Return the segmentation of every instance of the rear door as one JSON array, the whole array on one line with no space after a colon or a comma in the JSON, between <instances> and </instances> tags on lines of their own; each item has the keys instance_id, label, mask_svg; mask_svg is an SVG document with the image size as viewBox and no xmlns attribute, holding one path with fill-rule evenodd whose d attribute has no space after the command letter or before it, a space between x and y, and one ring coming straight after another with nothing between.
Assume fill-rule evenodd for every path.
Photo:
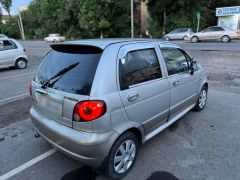
<instances>
[{"instance_id":1,"label":"rear door","mask_svg":"<svg viewBox=\"0 0 240 180\"><path fill-rule=\"evenodd\" d=\"M156 48L154 43L137 43L123 46L120 50L118 57L119 71L119 75L120 95L127 114L130 119L137 122L143 124L146 134L152 131L156 128L162 124L166 122L169 114L169 103L170 97L169 88L169 84L163 73L162 64L159 59L156 53Z\"/></svg>"},{"instance_id":2,"label":"rear door","mask_svg":"<svg viewBox=\"0 0 240 180\"><path fill-rule=\"evenodd\" d=\"M178 39L183 39L183 38L187 33L188 29L184 28L182 28L178 30L178 33L176 37Z\"/></svg>"},{"instance_id":3,"label":"rear door","mask_svg":"<svg viewBox=\"0 0 240 180\"><path fill-rule=\"evenodd\" d=\"M11 66L13 66L15 61L15 57L16 58L18 54L18 50L16 45L13 41L9 40L0 40L0 67Z\"/></svg>"},{"instance_id":4,"label":"rear door","mask_svg":"<svg viewBox=\"0 0 240 180\"><path fill-rule=\"evenodd\" d=\"M190 58L182 49L178 48L161 45L160 47L162 55L165 61L166 67L168 74L168 78L170 85L171 98L170 103L170 119L174 117L179 114L186 109L192 106L196 103L197 97L197 90L199 82L198 77L199 76L197 72L192 75L191 76L190 71L189 62Z\"/></svg>"},{"instance_id":5,"label":"rear door","mask_svg":"<svg viewBox=\"0 0 240 180\"><path fill-rule=\"evenodd\" d=\"M102 53L102 50L94 47L67 45L55 45L51 51L47 55L39 67L33 82L33 99L34 105L42 115L49 119L54 120L64 125L78 129L88 131L92 131L92 122L87 123L73 122L72 119L74 106L80 101L89 99L90 92L94 76L95 76L96 69ZM72 65L75 64L76 66L64 74L55 78L49 82L53 85L46 86L46 88L41 86L45 83L51 78L62 70Z\"/></svg>"}]
</instances>

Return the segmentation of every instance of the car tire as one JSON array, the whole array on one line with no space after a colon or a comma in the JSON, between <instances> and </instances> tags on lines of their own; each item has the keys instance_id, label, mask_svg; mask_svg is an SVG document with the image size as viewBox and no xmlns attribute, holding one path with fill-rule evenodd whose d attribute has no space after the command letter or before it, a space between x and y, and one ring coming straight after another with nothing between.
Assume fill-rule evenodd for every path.
<instances>
[{"instance_id":1,"label":"car tire","mask_svg":"<svg viewBox=\"0 0 240 180\"><path fill-rule=\"evenodd\" d=\"M107 161L105 161L104 170L104 175L113 179L120 179L127 175L130 172L134 165L136 161L139 146L138 145L138 140L136 136L136 135L131 132L127 132L123 134L114 142L114 143L112 147L108 156Z\"/></svg>"},{"instance_id":2,"label":"car tire","mask_svg":"<svg viewBox=\"0 0 240 180\"><path fill-rule=\"evenodd\" d=\"M191 42L195 43L199 42L199 38L197 36L193 36L191 39Z\"/></svg>"},{"instance_id":3,"label":"car tire","mask_svg":"<svg viewBox=\"0 0 240 180\"><path fill-rule=\"evenodd\" d=\"M23 58L18 58L20 59L17 59L15 63L15 67L18 69L25 69L27 66L27 60Z\"/></svg>"},{"instance_id":4,"label":"car tire","mask_svg":"<svg viewBox=\"0 0 240 180\"><path fill-rule=\"evenodd\" d=\"M222 42L227 43L225 42L230 42L231 40L231 39L228 35L224 35L221 39Z\"/></svg>"},{"instance_id":5,"label":"car tire","mask_svg":"<svg viewBox=\"0 0 240 180\"><path fill-rule=\"evenodd\" d=\"M165 38L166 41L170 41L170 39L167 35Z\"/></svg>"},{"instance_id":6,"label":"car tire","mask_svg":"<svg viewBox=\"0 0 240 180\"><path fill-rule=\"evenodd\" d=\"M204 109L205 106L207 101L207 87L205 86L203 86L200 92L196 106L194 108L195 111L198 112Z\"/></svg>"}]
</instances>

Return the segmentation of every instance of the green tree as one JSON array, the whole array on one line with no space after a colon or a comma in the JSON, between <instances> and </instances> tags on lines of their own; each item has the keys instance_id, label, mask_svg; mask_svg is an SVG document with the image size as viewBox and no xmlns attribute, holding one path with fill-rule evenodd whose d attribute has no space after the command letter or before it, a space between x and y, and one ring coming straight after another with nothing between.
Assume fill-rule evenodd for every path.
<instances>
[{"instance_id":1,"label":"green tree","mask_svg":"<svg viewBox=\"0 0 240 180\"><path fill-rule=\"evenodd\" d=\"M25 32L27 38L42 38L50 33L60 33L71 39L74 38L94 38L102 36L107 37L130 37L130 1L128 0L114 1L116 0L87 0L89 1L81 0L70 0L66 1L58 0L33 0L30 4L27 11L22 12L23 24L24 24Z\"/></svg>"},{"instance_id":2,"label":"green tree","mask_svg":"<svg viewBox=\"0 0 240 180\"><path fill-rule=\"evenodd\" d=\"M216 7L237 6L240 4L240 0L182 0L167 0L169 1L161 0L149 0L147 2L148 10L150 14L149 24L149 28L150 34L154 37L162 37L163 33L162 31L164 23L163 21L164 11L166 11L165 31L168 32L176 28L186 27L190 27L196 31L197 22L196 13L198 10L201 14L201 18L200 29L217 24L217 19L215 15Z\"/></svg>"},{"instance_id":3,"label":"green tree","mask_svg":"<svg viewBox=\"0 0 240 180\"><path fill-rule=\"evenodd\" d=\"M0 26L2 27L1 29L1 33L5 34L10 37L18 39L20 38L20 34L19 29L17 22L17 18L19 17L10 17L6 22L5 24L1 24Z\"/></svg>"}]
</instances>

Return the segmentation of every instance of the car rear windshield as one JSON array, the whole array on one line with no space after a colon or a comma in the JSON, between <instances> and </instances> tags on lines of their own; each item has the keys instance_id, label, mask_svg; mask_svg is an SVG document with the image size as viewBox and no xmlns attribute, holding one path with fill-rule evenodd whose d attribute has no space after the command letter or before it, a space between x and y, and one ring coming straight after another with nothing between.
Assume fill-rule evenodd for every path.
<instances>
[{"instance_id":1,"label":"car rear windshield","mask_svg":"<svg viewBox=\"0 0 240 180\"><path fill-rule=\"evenodd\" d=\"M47 82L47 81L58 73L65 68L77 63L78 65L67 72L63 75L52 80L50 83L56 80L58 80L50 87L57 90L66 92L71 93L83 95L89 95L95 74L98 63L102 54L102 50L98 48L93 47L83 46L62 45L62 46L51 47L54 49L48 53L39 67L35 77L34 81L42 85Z\"/></svg>"}]
</instances>

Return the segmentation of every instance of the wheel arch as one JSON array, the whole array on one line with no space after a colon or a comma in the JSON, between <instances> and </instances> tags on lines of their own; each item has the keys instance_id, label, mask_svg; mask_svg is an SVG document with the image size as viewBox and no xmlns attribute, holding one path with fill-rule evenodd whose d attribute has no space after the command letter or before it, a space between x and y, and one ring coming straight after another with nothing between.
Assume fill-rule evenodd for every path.
<instances>
[{"instance_id":1,"label":"wheel arch","mask_svg":"<svg viewBox=\"0 0 240 180\"><path fill-rule=\"evenodd\" d=\"M208 82L205 82L202 87L205 86L207 89L208 92Z\"/></svg>"},{"instance_id":2,"label":"wheel arch","mask_svg":"<svg viewBox=\"0 0 240 180\"><path fill-rule=\"evenodd\" d=\"M229 42L231 41L231 37L227 34L223 34L220 39L223 40L221 39L225 36L227 36L229 39L228 43Z\"/></svg>"},{"instance_id":3,"label":"wheel arch","mask_svg":"<svg viewBox=\"0 0 240 180\"><path fill-rule=\"evenodd\" d=\"M139 145L143 144L142 143L142 139L143 135L142 133L138 128L134 127L132 128L131 128L125 131L124 133L128 131L131 132L137 137Z\"/></svg>"},{"instance_id":4,"label":"wheel arch","mask_svg":"<svg viewBox=\"0 0 240 180\"><path fill-rule=\"evenodd\" d=\"M16 57L14 62L15 62L16 64L17 60L22 59L26 60L27 64L28 62L28 58L24 56L20 56Z\"/></svg>"}]
</instances>

